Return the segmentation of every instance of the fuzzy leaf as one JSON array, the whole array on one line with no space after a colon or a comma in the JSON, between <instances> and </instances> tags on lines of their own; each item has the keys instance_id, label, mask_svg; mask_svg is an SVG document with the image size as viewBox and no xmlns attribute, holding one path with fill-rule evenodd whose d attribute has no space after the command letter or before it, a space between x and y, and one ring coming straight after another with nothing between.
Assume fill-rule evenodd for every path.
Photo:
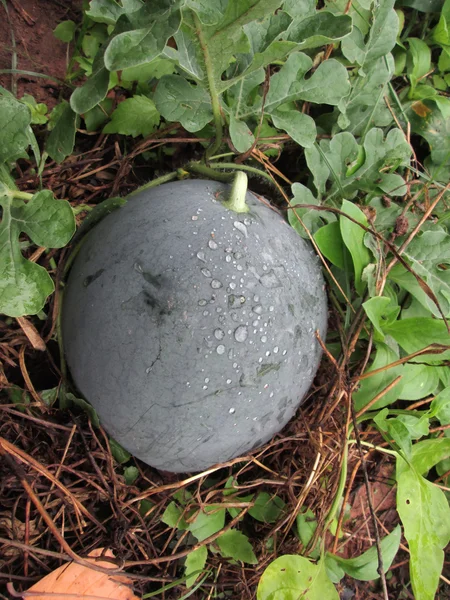
<instances>
[{"instance_id":1,"label":"fuzzy leaf","mask_svg":"<svg viewBox=\"0 0 450 600\"><path fill-rule=\"evenodd\" d=\"M22 256L19 244L19 236L21 232L26 233L34 243L40 246L60 248L67 244L75 231L75 222L70 204L64 200L56 200L48 189L37 193L26 203L17 200L13 201L9 195L0 195L0 204L4 210L0 227L0 312L15 317L38 313L43 307L47 298L54 290L54 283L44 268L27 260Z\"/></svg>"},{"instance_id":2,"label":"fuzzy leaf","mask_svg":"<svg viewBox=\"0 0 450 600\"><path fill-rule=\"evenodd\" d=\"M63 101L61 110L48 138L45 148L50 157L58 163L60 163L73 152L76 130L79 125L79 116L75 113L67 102Z\"/></svg>"},{"instance_id":3,"label":"fuzzy leaf","mask_svg":"<svg viewBox=\"0 0 450 600\"><path fill-rule=\"evenodd\" d=\"M12 95L0 88L0 129L1 133L0 156L0 163L13 160L23 155L30 142L28 133L31 120L31 114L29 108L24 104L16 100Z\"/></svg>"},{"instance_id":4,"label":"fuzzy leaf","mask_svg":"<svg viewBox=\"0 0 450 600\"><path fill-rule=\"evenodd\" d=\"M410 108L406 113L411 124L412 131L423 137L429 144L431 151L431 158L436 165L447 164L450 160L450 102L449 98L439 97L438 98L419 100L411 104Z\"/></svg>"},{"instance_id":5,"label":"fuzzy leaf","mask_svg":"<svg viewBox=\"0 0 450 600\"><path fill-rule=\"evenodd\" d=\"M84 114L93 108L106 97L108 90L110 79L110 72L105 68L103 52L99 52L95 58L92 67L92 73L83 85L74 90L70 99L70 107L78 114Z\"/></svg>"},{"instance_id":6,"label":"fuzzy leaf","mask_svg":"<svg viewBox=\"0 0 450 600\"><path fill-rule=\"evenodd\" d=\"M114 0L91 0L86 15L90 17L93 21L100 23L104 23L108 25L114 25L122 14L132 13L142 7L142 3L141 0L121 0L120 4Z\"/></svg>"},{"instance_id":7,"label":"fuzzy leaf","mask_svg":"<svg viewBox=\"0 0 450 600\"><path fill-rule=\"evenodd\" d=\"M233 114L230 114L230 120L229 131L232 143L238 152L243 153L250 149L255 140L254 136L246 124L246 123L235 118Z\"/></svg>"},{"instance_id":8,"label":"fuzzy leaf","mask_svg":"<svg viewBox=\"0 0 450 600\"><path fill-rule=\"evenodd\" d=\"M304 76L313 66L312 60L305 53L297 52L291 54L279 72L271 77L269 91L266 98L265 109L269 113L274 111L279 106L293 101L302 100L320 104L337 104L350 90L347 73L342 64L333 59L329 59L321 64L310 78L306 80Z\"/></svg>"},{"instance_id":9,"label":"fuzzy leaf","mask_svg":"<svg viewBox=\"0 0 450 600\"><path fill-rule=\"evenodd\" d=\"M191 132L195 132L200 130L208 124L212 119L212 112L210 98L205 89L199 86L192 85L185 79L177 75L169 75L161 78L154 95L154 100L157 108L161 114L167 121L172 122L179 121L186 130Z\"/></svg>"},{"instance_id":10,"label":"fuzzy leaf","mask_svg":"<svg viewBox=\"0 0 450 600\"><path fill-rule=\"evenodd\" d=\"M145 5L139 10L128 15L128 24L123 19L123 27L127 30L117 34L111 40L105 51L105 66L110 71L115 71L152 61L162 53L169 38L175 34L181 24L181 16L176 3L169 8L162 3L161 8L158 2L153 2Z\"/></svg>"},{"instance_id":11,"label":"fuzzy leaf","mask_svg":"<svg viewBox=\"0 0 450 600\"><path fill-rule=\"evenodd\" d=\"M334 195L338 193L345 198L351 198L361 191L395 195L404 195L406 189L404 180L397 174L384 172L387 165L392 171L399 166L409 164L411 149L400 129L391 129L384 140L382 129L372 128L365 137L363 147L359 146L353 135L348 132L343 132L334 136L331 140L321 140L320 145L321 153L316 147L308 148L305 153L308 166L314 177L314 183L321 195L325 193L327 181L331 179L331 191Z\"/></svg>"},{"instance_id":12,"label":"fuzzy leaf","mask_svg":"<svg viewBox=\"0 0 450 600\"><path fill-rule=\"evenodd\" d=\"M350 74L351 89L350 94L346 96L339 102L338 107L341 114L338 118L338 126L356 135L361 135L366 129L369 117L372 127L386 127L393 121L392 115L385 103L384 98L387 83L392 79L394 68L393 56L389 55L373 62L367 68L364 76L358 73L356 69Z\"/></svg>"},{"instance_id":13,"label":"fuzzy leaf","mask_svg":"<svg viewBox=\"0 0 450 600\"><path fill-rule=\"evenodd\" d=\"M294 183L291 188L293 196L291 203L295 208L295 213L293 209L288 211L288 220L292 227L305 239L310 239L304 228L297 217L300 217L303 223L310 233L314 234L323 226L325 222L335 221L336 217L330 212L321 211L310 208L302 208L298 205L304 204L320 206L320 202L315 198L309 188L299 183Z\"/></svg>"},{"instance_id":14,"label":"fuzzy leaf","mask_svg":"<svg viewBox=\"0 0 450 600\"><path fill-rule=\"evenodd\" d=\"M346 15L341 15L335 16L331 12L323 11L318 11L313 14L305 17L301 16L294 19L287 31L287 40L296 42L298 45L297 50L309 49L329 44L333 44L351 34L352 28L352 20L350 16Z\"/></svg>"},{"instance_id":15,"label":"fuzzy leaf","mask_svg":"<svg viewBox=\"0 0 450 600\"><path fill-rule=\"evenodd\" d=\"M111 116L111 120L103 129L104 133L117 133L134 137L140 135L147 136L159 125L160 116L153 101L145 96L136 95L121 102Z\"/></svg>"},{"instance_id":16,"label":"fuzzy leaf","mask_svg":"<svg viewBox=\"0 0 450 600\"><path fill-rule=\"evenodd\" d=\"M360 29L355 26L351 34L342 40L342 51L345 57L351 62L357 62L364 70L373 61L389 53L396 44L398 29L398 17L394 9L395 0L385 0L381 2L374 3L374 7L372 12L371 27L366 40Z\"/></svg>"},{"instance_id":17,"label":"fuzzy leaf","mask_svg":"<svg viewBox=\"0 0 450 600\"><path fill-rule=\"evenodd\" d=\"M309 116L297 110L286 110L276 109L271 115L274 126L285 131L289 134L291 138L301 146L306 147L311 147L314 143L316 136L316 128L314 120Z\"/></svg>"}]
</instances>

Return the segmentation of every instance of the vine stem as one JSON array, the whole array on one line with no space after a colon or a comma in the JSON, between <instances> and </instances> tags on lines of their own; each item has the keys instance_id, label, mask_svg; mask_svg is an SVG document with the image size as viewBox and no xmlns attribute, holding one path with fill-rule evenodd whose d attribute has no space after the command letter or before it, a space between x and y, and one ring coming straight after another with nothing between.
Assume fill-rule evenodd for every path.
<instances>
[{"instance_id":1,"label":"vine stem","mask_svg":"<svg viewBox=\"0 0 450 600\"><path fill-rule=\"evenodd\" d=\"M23 192L16 190L9 190L8 194L11 198L18 199L27 200L27 201L32 199L33 195L33 194L27 192Z\"/></svg>"},{"instance_id":2,"label":"vine stem","mask_svg":"<svg viewBox=\"0 0 450 600\"><path fill-rule=\"evenodd\" d=\"M196 30L202 51L212 106L213 116L216 134L215 140L212 144L206 151L206 157L208 158L216 153L222 144L223 132L223 125L218 93L216 88L213 65L206 40L203 32L201 23L196 14L192 12L196 29Z\"/></svg>"}]
</instances>

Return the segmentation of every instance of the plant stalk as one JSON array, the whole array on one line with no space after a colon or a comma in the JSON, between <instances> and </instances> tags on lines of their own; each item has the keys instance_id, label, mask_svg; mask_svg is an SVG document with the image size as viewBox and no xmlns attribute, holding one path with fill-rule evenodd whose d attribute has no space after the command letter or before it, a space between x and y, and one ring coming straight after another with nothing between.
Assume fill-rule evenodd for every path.
<instances>
[{"instance_id":1,"label":"plant stalk","mask_svg":"<svg viewBox=\"0 0 450 600\"><path fill-rule=\"evenodd\" d=\"M215 154L222 144L223 132L223 124L218 93L216 88L213 65L209 52L208 46L202 29L202 25L195 12L192 12L196 29L196 30L202 51L207 78L212 107L214 123L216 134L215 139L210 147L206 151L206 157L207 159Z\"/></svg>"}]
</instances>

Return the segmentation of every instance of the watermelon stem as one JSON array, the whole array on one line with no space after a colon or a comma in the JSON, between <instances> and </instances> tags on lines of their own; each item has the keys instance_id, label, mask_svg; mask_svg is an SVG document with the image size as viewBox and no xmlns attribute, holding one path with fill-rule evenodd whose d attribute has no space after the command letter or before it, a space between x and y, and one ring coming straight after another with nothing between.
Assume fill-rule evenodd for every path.
<instances>
[{"instance_id":1,"label":"watermelon stem","mask_svg":"<svg viewBox=\"0 0 450 600\"><path fill-rule=\"evenodd\" d=\"M228 200L223 202L223 204L227 209L232 210L238 213L242 213L249 212L249 206L245 203L248 184L248 179L246 174L242 171L237 171L234 178L229 198Z\"/></svg>"}]
</instances>

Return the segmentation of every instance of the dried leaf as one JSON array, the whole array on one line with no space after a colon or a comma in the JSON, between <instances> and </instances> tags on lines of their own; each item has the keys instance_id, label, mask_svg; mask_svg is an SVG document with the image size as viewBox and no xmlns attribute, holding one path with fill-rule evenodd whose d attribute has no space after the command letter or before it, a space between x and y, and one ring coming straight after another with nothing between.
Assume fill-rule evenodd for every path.
<instances>
[{"instance_id":1,"label":"dried leaf","mask_svg":"<svg viewBox=\"0 0 450 600\"><path fill-rule=\"evenodd\" d=\"M48 600L51 596L51 600L66 600L68 594L81 599L85 598L90 600L110 598L116 600L139 600L131 588L132 580L123 575L110 575L73 562L63 565L49 574L29 589L28 592L34 592L32 596L34 600ZM105 568L116 569L115 565L111 562L104 560L91 560L96 565ZM90 553L89 557L97 557L102 555L103 549L97 549ZM108 550L102 556L114 557L112 551ZM36 592L42 592L44 595L35 595Z\"/></svg>"}]
</instances>

